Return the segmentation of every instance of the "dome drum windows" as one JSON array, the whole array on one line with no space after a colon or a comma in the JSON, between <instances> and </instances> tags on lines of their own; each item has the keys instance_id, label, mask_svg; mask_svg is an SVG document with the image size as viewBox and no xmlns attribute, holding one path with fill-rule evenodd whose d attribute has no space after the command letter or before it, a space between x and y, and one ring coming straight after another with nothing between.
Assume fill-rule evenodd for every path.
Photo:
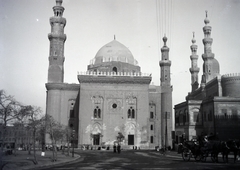
<instances>
[{"instance_id":1,"label":"dome drum windows","mask_svg":"<svg viewBox=\"0 0 240 170\"><path fill-rule=\"evenodd\" d=\"M112 71L116 73L117 73L117 67L113 67Z\"/></svg>"}]
</instances>

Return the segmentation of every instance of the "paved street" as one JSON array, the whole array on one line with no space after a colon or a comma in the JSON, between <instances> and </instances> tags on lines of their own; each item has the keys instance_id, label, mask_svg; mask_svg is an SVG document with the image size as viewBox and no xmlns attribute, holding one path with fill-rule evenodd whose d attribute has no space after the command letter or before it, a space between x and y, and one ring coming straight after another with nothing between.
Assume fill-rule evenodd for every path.
<instances>
[{"instance_id":1,"label":"paved street","mask_svg":"<svg viewBox=\"0 0 240 170\"><path fill-rule=\"evenodd\" d=\"M85 150L87 151L77 151L81 156L81 158L74 162L65 164L57 165L53 167L35 169L38 170L92 170L97 169L101 170L105 169L118 170L125 170L123 169L132 170L137 170L162 169L166 170L171 169L180 169L184 170L189 169L189 170L194 169L194 170L199 169L220 169L218 170L225 169L240 169L240 161L234 164L232 159L230 159L228 164L222 162L221 158L219 163L212 163L209 157L206 162L195 162L192 158L192 160L188 162L184 162L179 154L168 152L165 156L160 154L159 152L153 151L132 151L134 150L123 151L119 154L111 151Z\"/></svg>"}]
</instances>

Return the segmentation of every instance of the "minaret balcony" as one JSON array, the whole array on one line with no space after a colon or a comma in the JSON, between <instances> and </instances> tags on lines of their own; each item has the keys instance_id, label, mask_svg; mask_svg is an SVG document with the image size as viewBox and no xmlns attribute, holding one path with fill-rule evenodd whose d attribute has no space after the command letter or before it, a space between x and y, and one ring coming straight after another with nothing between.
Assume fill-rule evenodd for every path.
<instances>
[{"instance_id":1,"label":"minaret balcony","mask_svg":"<svg viewBox=\"0 0 240 170\"><path fill-rule=\"evenodd\" d=\"M198 59L198 55L194 54L196 55L191 55L190 58L192 60L197 60Z\"/></svg>"},{"instance_id":2,"label":"minaret balcony","mask_svg":"<svg viewBox=\"0 0 240 170\"><path fill-rule=\"evenodd\" d=\"M159 63L160 66L171 66L171 61L169 60L161 60Z\"/></svg>"},{"instance_id":3,"label":"minaret balcony","mask_svg":"<svg viewBox=\"0 0 240 170\"><path fill-rule=\"evenodd\" d=\"M53 39L59 39L63 41L67 40L66 39L66 34L60 34L50 33L49 32L48 37L50 41Z\"/></svg>"},{"instance_id":4,"label":"minaret balcony","mask_svg":"<svg viewBox=\"0 0 240 170\"><path fill-rule=\"evenodd\" d=\"M63 24L65 27L66 23L66 19L62 17L58 17L54 16L50 18L50 24L53 25L55 23Z\"/></svg>"},{"instance_id":5,"label":"minaret balcony","mask_svg":"<svg viewBox=\"0 0 240 170\"><path fill-rule=\"evenodd\" d=\"M206 32L211 31L212 27L207 25L203 27L203 31Z\"/></svg>"},{"instance_id":6,"label":"minaret balcony","mask_svg":"<svg viewBox=\"0 0 240 170\"><path fill-rule=\"evenodd\" d=\"M209 59L213 59L214 58L214 54L212 53L204 53L206 54L202 54L202 59L204 60Z\"/></svg>"},{"instance_id":7,"label":"minaret balcony","mask_svg":"<svg viewBox=\"0 0 240 170\"><path fill-rule=\"evenodd\" d=\"M208 37L207 37L202 40L203 42L203 44L208 44L212 45L213 39Z\"/></svg>"},{"instance_id":8,"label":"minaret balcony","mask_svg":"<svg viewBox=\"0 0 240 170\"><path fill-rule=\"evenodd\" d=\"M195 72L199 72L200 70L201 69L197 67L193 67L189 69L191 73Z\"/></svg>"}]
</instances>

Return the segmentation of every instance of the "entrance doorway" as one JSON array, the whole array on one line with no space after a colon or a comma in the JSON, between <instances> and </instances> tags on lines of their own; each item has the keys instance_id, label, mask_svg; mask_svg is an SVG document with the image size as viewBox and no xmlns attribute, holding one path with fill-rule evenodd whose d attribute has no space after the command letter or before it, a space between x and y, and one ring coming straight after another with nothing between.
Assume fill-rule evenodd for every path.
<instances>
[{"instance_id":1,"label":"entrance doorway","mask_svg":"<svg viewBox=\"0 0 240 170\"><path fill-rule=\"evenodd\" d=\"M93 145L99 145L100 143L100 135L98 134L94 135L93 136Z\"/></svg>"},{"instance_id":2,"label":"entrance doorway","mask_svg":"<svg viewBox=\"0 0 240 170\"><path fill-rule=\"evenodd\" d=\"M134 135L128 135L128 145L134 145Z\"/></svg>"}]
</instances>

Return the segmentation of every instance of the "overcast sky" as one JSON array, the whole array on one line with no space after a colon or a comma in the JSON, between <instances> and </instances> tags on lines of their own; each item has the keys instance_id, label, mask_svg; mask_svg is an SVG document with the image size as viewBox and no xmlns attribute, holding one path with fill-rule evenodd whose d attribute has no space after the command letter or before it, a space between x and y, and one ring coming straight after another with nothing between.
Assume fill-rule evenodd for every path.
<instances>
[{"instance_id":1,"label":"overcast sky","mask_svg":"<svg viewBox=\"0 0 240 170\"><path fill-rule=\"evenodd\" d=\"M173 90L173 105L184 101L187 94L191 89L191 76L189 70L191 63L190 58L191 52L190 47L192 44L192 32L194 31L199 54L198 65L200 67L199 78L199 82L201 82L203 45L202 40L204 36L202 29L204 25L205 13L206 9L208 12L208 18L212 27L212 37L213 39L212 50L220 64L220 74L240 73L240 0L162 0L63 0L63 5L65 9L63 16L68 20L64 31L67 37L65 45L64 81L68 83L78 83L77 76L77 72L86 71L90 60L94 58L98 50L104 45L113 40L115 34L116 40L128 47L139 64L143 73L152 73L152 82L156 85L160 85L160 69L159 65L160 55L159 50L163 46L162 37L165 32L169 39L167 44L170 48L170 59L172 62L171 71ZM53 15L52 7L56 4L54 0L0 0L0 89L4 89L9 95L13 95L20 102L27 105L29 104L41 107L44 114L46 105L46 91L45 84L47 80L49 49L49 41L47 36L51 29L49 22L49 18Z\"/></svg>"}]
</instances>

